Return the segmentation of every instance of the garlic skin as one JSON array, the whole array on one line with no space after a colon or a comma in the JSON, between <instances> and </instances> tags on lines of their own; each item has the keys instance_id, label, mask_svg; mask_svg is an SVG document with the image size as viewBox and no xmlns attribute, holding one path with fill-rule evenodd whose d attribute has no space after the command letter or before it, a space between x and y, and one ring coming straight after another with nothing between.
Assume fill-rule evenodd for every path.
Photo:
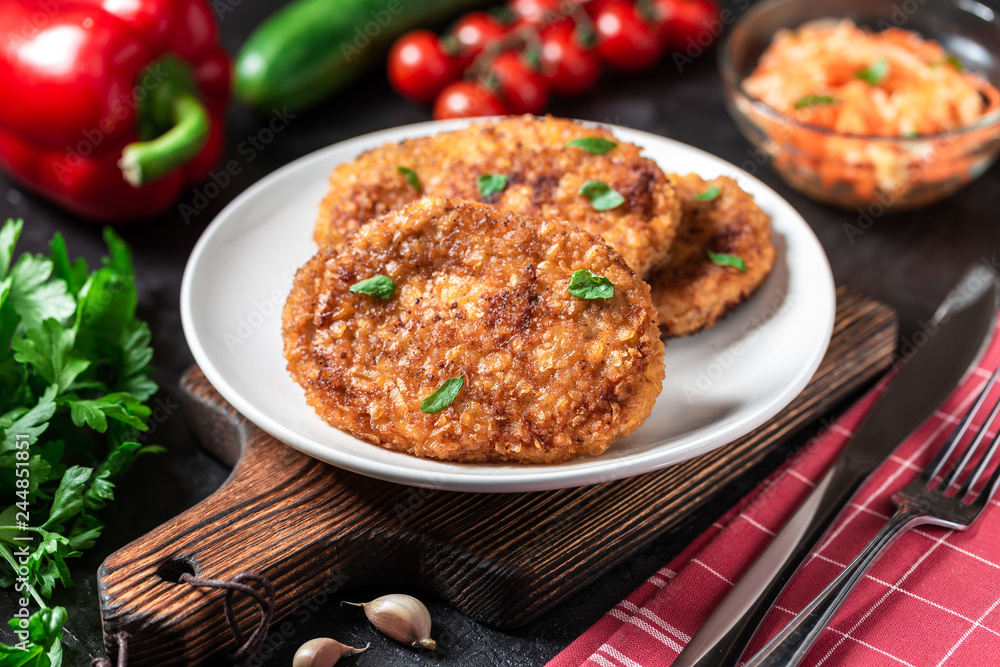
<instances>
[{"instance_id":1,"label":"garlic skin","mask_svg":"<svg viewBox=\"0 0 1000 667\"><path fill-rule=\"evenodd\" d=\"M342 656L363 653L371 644L367 645L363 648L359 649L348 646L329 638L314 638L302 644L294 655L292 667L333 667Z\"/></svg>"},{"instance_id":2,"label":"garlic skin","mask_svg":"<svg viewBox=\"0 0 1000 667\"><path fill-rule=\"evenodd\" d=\"M403 594L393 594L380 597L365 603L343 602L343 604L362 607L367 617L377 629L398 642L412 646L435 650L437 644L430 636L432 622L429 612L423 603L411 596Z\"/></svg>"}]
</instances>

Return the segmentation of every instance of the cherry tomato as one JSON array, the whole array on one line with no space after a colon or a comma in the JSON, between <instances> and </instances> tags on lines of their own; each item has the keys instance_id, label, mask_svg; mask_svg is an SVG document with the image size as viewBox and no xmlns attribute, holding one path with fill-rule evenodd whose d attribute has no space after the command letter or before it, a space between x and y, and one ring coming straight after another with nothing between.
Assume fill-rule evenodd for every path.
<instances>
[{"instance_id":1,"label":"cherry tomato","mask_svg":"<svg viewBox=\"0 0 1000 667\"><path fill-rule=\"evenodd\" d=\"M491 15L485 12L478 11L467 14L457 22L451 32L457 46L460 50L458 56L463 70L488 45L501 39L507 33L507 28Z\"/></svg>"},{"instance_id":2,"label":"cherry tomato","mask_svg":"<svg viewBox=\"0 0 1000 667\"><path fill-rule=\"evenodd\" d=\"M548 102L549 90L544 78L530 67L520 54L514 51L506 51L497 56L491 66L490 71L499 83L499 91L505 100L511 113L520 114L526 113L537 114L543 112Z\"/></svg>"},{"instance_id":3,"label":"cherry tomato","mask_svg":"<svg viewBox=\"0 0 1000 667\"><path fill-rule=\"evenodd\" d=\"M396 41L389 54L387 67L390 84L401 94L418 103L426 104L432 102L441 90L459 75L459 71L454 60L445 53L438 38L433 32L426 30L416 30L405 34Z\"/></svg>"},{"instance_id":4,"label":"cherry tomato","mask_svg":"<svg viewBox=\"0 0 1000 667\"><path fill-rule=\"evenodd\" d=\"M600 74L600 63L594 50L585 48L577 37L576 28L571 24L558 24L545 29L541 32L540 72L554 92L568 96L581 94L592 88L598 81Z\"/></svg>"},{"instance_id":5,"label":"cherry tomato","mask_svg":"<svg viewBox=\"0 0 1000 667\"><path fill-rule=\"evenodd\" d=\"M474 82L461 80L451 83L443 89L434 103L433 112L434 118L440 120L444 119L496 115L506 115L508 111L504 104L496 95L480 84Z\"/></svg>"},{"instance_id":6,"label":"cherry tomato","mask_svg":"<svg viewBox=\"0 0 1000 667\"><path fill-rule=\"evenodd\" d=\"M715 0L688 0L679 4L674 19L674 40L675 48L682 49L687 49L692 41L699 46L704 48L711 44L721 31L721 24L719 20L720 9Z\"/></svg>"},{"instance_id":7,"label":"cherry tomato","mask_svg":"<svg viewBox=\"0 0 1000 667\"><path fill-rule=\"evenodd\" d=\"M510 0L508 7L518 19L518 22L539 26L547 24L557 18L563 18L568 14L561 6L561 0Z\"/></svg>"},{"instance_id":8,"label":"cherry tomato","mask_svg":"<svg viewBox=\"0 0 1000 667\"><path fill-rule=\"evenodd\" d=\"M661 27L661 44L664 49L679 50L687 50L693 46L704 48L710 45L722 30L719 18L720 9L715 0L653 0L652 8Z\"/></svg>"},{"instance_id":9,"label":"cherry tomato","mask_svg":"<svg viewBox=\"0 0 1000 667\"><path fill-rule=\"evenodd\" d=\"M645 69L652 65L660 55L660 42L656 31L652 25L640 18L633 3L626 0L606 0L597 10L594 17L594 22L598 38L597 52L603 61L622 71L633 72Z\"/></svg>"}]
</instances>

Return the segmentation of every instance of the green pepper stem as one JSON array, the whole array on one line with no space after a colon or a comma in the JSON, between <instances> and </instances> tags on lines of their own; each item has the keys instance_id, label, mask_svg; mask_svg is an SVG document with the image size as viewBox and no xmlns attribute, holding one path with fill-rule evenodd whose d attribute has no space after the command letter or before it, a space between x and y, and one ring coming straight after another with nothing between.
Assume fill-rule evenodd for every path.
<instances>
[{"instance_id":1,"label":"green pepper stem","mask_svg":"<svg viewBox=\"0 0 1000 667\"><path fill-rule=\"evenodd\" d=\"M174 89L168 103L173 127L153 140L134 142L125 146L118 164L127 183L137 188L158 178L188 161L198 154L207 142L209 131L209 115L201 101L192 93L178 91Z\"/></svg>"}]
</instances>

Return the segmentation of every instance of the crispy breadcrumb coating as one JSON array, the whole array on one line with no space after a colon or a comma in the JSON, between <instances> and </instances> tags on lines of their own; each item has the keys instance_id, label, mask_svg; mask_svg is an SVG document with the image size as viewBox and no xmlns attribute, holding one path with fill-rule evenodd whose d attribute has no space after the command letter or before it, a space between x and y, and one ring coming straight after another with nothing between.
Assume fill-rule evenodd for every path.
<instances>
[{"instance_id":1,"label":"crispy breadcrumb coating","mask_svg":"<svg viewBox=\"0 0 1000 667\"><path fill-rule=\"evenodd\" d=\"M674 174L669 176L681 199L683 212L677 234L671 246L668 262L647 277L658 312L661 331L667 336L686 336L711 327L758 288L773 268L776 254L769 217L733 179L725 177L706 180L693 173L683 176ZM734 255L742 259L747 269L745 273L736 268L717 265L707 254L706 249L716 253ZM710 201L700 201L695 198L713 188L719 188L719 195Z\"/></svg>"},{"instance_id":2,"label":"crispy breadcrumb coating","mask_svg":"<svg viewBox=\"0 0 1000 667\"><path fill-rule=\"evenodd\" d=\"M615 440L630 434L649 416L663 380L663 349L648 288L613 249L597 237L562 221L537 220L482 204L428 197L367 223L340 245L324 248L299 271L283 314L284 353L292 376L304 387L308 403L330 424L383 447L423 457L462 462L557 463L584 454L600 454ZM583 267L611 280L615 289L611 299L584 300L566 292L571 275ZM420 402L450 378L464 377L464 384L451 404L438 414L421 413ZM395 293L387 300L348 291L352 284L382 273L395 281Z\"/></svg>"},{"instance_id":3,"label":"crispy breadcrumb coating","mask_svg":"<svg viewBox=\"0 0 1000 667\"><path fill-rule=\"evenodd\" d=\"M478 201L543 220L565 220L605 239L641 277L664 261L680 217L680 203L664 174L654 162L640 155L640 147L619 141L606 129L551 117L520 116L473 124L468 128L377 147L334 169L330 177L330 190L321 205L313 239L321 246L338 246L348 233L374 217L404 206L424 195ZM578 190L591 179L604 182L623 196L626 202L610 211L597 211ZM616 142L617 146L601 156L579 148L566 147L567 142L584 137L598 137ZM502 191L483 197L477 185L477 178L485 174L507 175L507 185ZM412 169L420 183L419 193L397 168Z\"/></svg>"}]
</instances>

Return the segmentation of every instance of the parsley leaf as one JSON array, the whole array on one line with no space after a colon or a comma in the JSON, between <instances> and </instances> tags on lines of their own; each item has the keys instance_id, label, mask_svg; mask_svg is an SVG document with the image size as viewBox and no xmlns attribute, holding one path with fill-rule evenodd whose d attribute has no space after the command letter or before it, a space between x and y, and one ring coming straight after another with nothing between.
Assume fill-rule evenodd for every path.
<instances>
[{"instance_id":1,"label":"parsley leaf","mask_svg":"<svg viewBox=\"0 0 1000 667\"><path fill-rule=\"evenodd\" d=\"M349 292L354 293L360 293L376 297L383 300L388 300L393 296L395 289L395 283L390 277L383 275L377 275L370 278L357 282L350 286Z\"/></svg>"},{"instance_id":2,"label":"parsley leaf","mask_svg":"<svg viewBox=\"0 0 1000 667\"><path fill-rule=\"evenodd\" d=\"M44 597L50 597L58 583L66 587L73 585L73 581L66 562L67 558L79 557L80 553L72 548L68 538L58 533L40 529L36 530L43 538L28 557L29 580Z\"/></svg>"},{"instance_id":3,"label":"parsley leaf","mask_svg":"<svg viewBox=\"0 0 1000 667\"><path fill-rule=\"evenodd\" d=\"M50 241L51 257L28 253L15 257L15 246L24 224L10 220L0 228L0 496L10 505L0 507L0 587L15 584L14 568L27 567L25 591L43 608L27 621L28 640L19 635L20 648L0 645L0 664L48 667L61 663L61 631L67 617L64 608L44 606L56 587L73 585L68 561L94 545L104 527L96 513L114 498L114 478L128 469L139 455L159 450L135 441L151 411L145 403L157 390L149 365L152 359L149 326L135 318L137 302L131 255L125 243L112 230L104 230L109 257L92 273L83 259L71 261L61 234ZM30 549L26 556L13 557L14 546ZM25 632L24 619L15 619L18 631Z\"/></svg>"},{"instance_id":4,"label":"parsley leaf","mask_svg":"<svg viewBox=\"0 0 1000 667\"><path fill-rule=\"evenodd\" d=\"M0 229L0 279L5 278L8 274L12 262L15 245L23 228L23 220L8 220L6 224Z\"/></svg>"},{"instance_id":5,"label":"parsley leaf","mask_svg":"<svg viewBox=\"0 0 1000 667\"><path fill-rule=\"evenodd\" d=\"M89 273L89 269L85 259L79 258L74 262L70 262L64 239L60 233L56 233L50 243L50 250L53 261L55 275L66 283L69 291L74 297L78 295L86 280Z\"/></svg>"},{"instance_id":6,"label":"parsley leaf","mask_svg":"<svg viewBox=\"0 0 1000 667\"><path fill-rule=\"evenodd\" d=\"M716 186L712 186L705 191L697 195L692 199L695 201L711 201L717 198L721 193L721 189Z\"/></svg>"},{"instance_id":7,"label":"parsley leaf","mask_svg":"<svg viewBox=\"0 0 1000 667\"><path fill-rule=\"evenodd\" d=\"M872 85L878 85L887 75L889 70L889 66L888 62L885 58L881 58L868 68L858 73L855 77Z\"/></svg>"},{"instance_id":8,"label":"parsley leaf","mask_svg":"<svg viewBox=\"0 0 1000 667\"><path fill-rule=\"evenodd\" d=\"M615 142L599 137L583 137L571 141L566 144L566 147L573 147L580 148L593 154L600 155L607 153L617 146Z\"/></svg>"},{"instance_id":9,"label":"parsley leaf","mask_svg":"<svg viewBox=\"0 0 1000 667\"><path fill-rule=\"evenodd\" d=\"M501 191L506 188L508 180L508 176L504 174L484 174L478 177L477 182L479 190L481 196L486 197Z\"/></svg>"},{"instance_id":10,"label":"parsley leaf","mask_svg":"<svg viewBox=\"0 0 1000 667\"><path fill-rule=\"evenodd\" d=\"M747 268L743 259L735 255L719 253L715 253L709 249L706 248L706 252L711 261L717 265L723 267L732 267L736 268L742 272L747 273Z\"/></svg>"},{"instance_id":11,"label":"parsley leaf","mask_svg":"<svg viewBox=\"0 0 1000 667\"><path fill-rule=\"evenodd\" d=\"M106 419L110 418L142 431L149 429L144 420L150 415L150 409L142 403L140 399L126 392L113 392L96 399L82 400L68 399L67 403L71 410L71 418L74 424L79 427L86 424L100 433L104 433L107 429L108 423Z\"/></svg>"},{"instance_id":12,"label":"parsley leaf","mask_svg":"<svg viewBox=\"0 0 1000 667\"><path fill-rule=\"evenodd\" d=\"M794 108L798 110L815 106L834 104L840 103L838 99L828 95L815 94L817 95L807 95L800 98L794 103Z\"/></svg>"},{"instance_id":13,"label":"parsley leaf","mask_svg":"<svg viewBox=\"0 0 1000 667\"><path fill-rule=\"evenodd\" d=\"M47 429L49 420L55 415L56 407L54 400L59 387L53 385L48 387L35 405L30 408L23 407L14 409L0 417L0 431L3 431L3 436L0 440L0 453L11 451L17 449L16 440L18 435L27 436L29 441L34 441Z\"/></svg>"},{"instance_id":14,"label":"parsley leaf","mask_svg":"<svg viewBox=\"0 0 1000 667\"><path fill-rule=\"evenodd\" d=\"M613 209L619 206L625 202L624 197L605 183L601 181L592 180L587 182L580 188L579 193L588 199L592 204L594 209L598 211L605 211Z\"/></svg>"},{"instance_id":15,"label":"parsley leaf","mask_svg":"<svg viewBox=\"0 0 1000 667\"><path fill-rule=\"evenodd\" d=\"M79 466L72 466L66 470L55 493L48 520L42 525L43 529L60 531L64 523L81 512L84 506L84 494L87 484L93 472L91 468Z\"/></svg>"},{"instance_id":16,"label":"parsley leaf","mask_svg":"<svg viewBox=\"0 0 1000 667\"><path fill-rule=\"evenodd\" d=\"M153 356L153 351L150 345L151 339L151 333L148 324L142 321L133 319L123 327L120 340L121 352L120 382L117 384L120 390L131 394L142 401L148 400L157 391L157 384L148 377L148 368Z\"/></svg>"},{"instance_id":17,"label":"parsley leaf","mask_svg":"<svg viewBox=\"0 0 1000 667\"><path fill-rule=\"evenodd\" d=\"M929 64L931 68L936 68L944 65L948 65L960 72L965 70L963 61L955 54L948 54L948 55L937 61L932 62Z\"/></svg>"},{"instance_id":18,"label":"parsley leaf","mask_svg":"<svg viewBox=\"0 0 1000 667\"><path fill-rule=\"evenodd\" d=\"M30 329L25 332L25 337L11 341L15 360L21 363L30 365L39 375L51 384L57 387L59 392L66 391L78 376L90 366L89 361L75 357L72 351L75 337L75 329L66 329L55 320L50 318L45 320L40 328Z\"/></svg>"},{"instance_id":19,"label":"parsley leaf","mask_svg":"<svg viewBox=\"0 0 1000 667\"><path fill-rule=\"evenodd\" d=\"M10 270L9 275L11 281L8 299L21 321L23 327L29 329L38 328L45 319L50 318L62 321L71 316L76 308L73 297L68 293L66 283L61 280L49 280L53 270L53 261L40 255L25 253L17 261Z\"/></svg>"},{"instance_id":20,"label":"parsley leaf","mask_svg":"<svg viewBox=\"0 0 1000 667\"><path fill-rule=\"evenodd\" d=\"M430 414L435 414L441 412L451 404L457 396L464 383L464 375L447 380L436 390L422 401L420 405L420 409L423 413Z\"/></svg>"},{"instance_id":21,"label":"parsley leaf","mask_svg":"<svg viewBox=\"0 0 1000 667\"><path fill-rule=\"evenodd\" d=\"M410 168L403 166L397 166L397 172L402 175L405 176L409 183L418 193L422 193L422 188L416 173Z\"/></svg>"},{"instance_id":22,"label":"parsley leaf","mask_svg":"<svg viewBox=\"0 0 1000 667\"><path fill-rule=\"evenodd\" d=\"M50 667L62 665L61 634L67 619L67 613L64 607L42 608L28 618L26 631L21 618L13 618L9 624L14 631L27 633L23 644L26 648L9 647L0 644L0 664L4 667Z\"/></svg>"},{"instance_id":23,"label":"parsley leaf","mask_svg":"<svg viewBox=\"0 0 1000 667\"><path fill-rule=\"evenodd\" d=\"M572 295L582 299L604 299L611 298L614 294L614 285L607 277L597 275L586 269L581 269L574 272L569 282L567 291Z\"/></svg>"}]
</instances>

